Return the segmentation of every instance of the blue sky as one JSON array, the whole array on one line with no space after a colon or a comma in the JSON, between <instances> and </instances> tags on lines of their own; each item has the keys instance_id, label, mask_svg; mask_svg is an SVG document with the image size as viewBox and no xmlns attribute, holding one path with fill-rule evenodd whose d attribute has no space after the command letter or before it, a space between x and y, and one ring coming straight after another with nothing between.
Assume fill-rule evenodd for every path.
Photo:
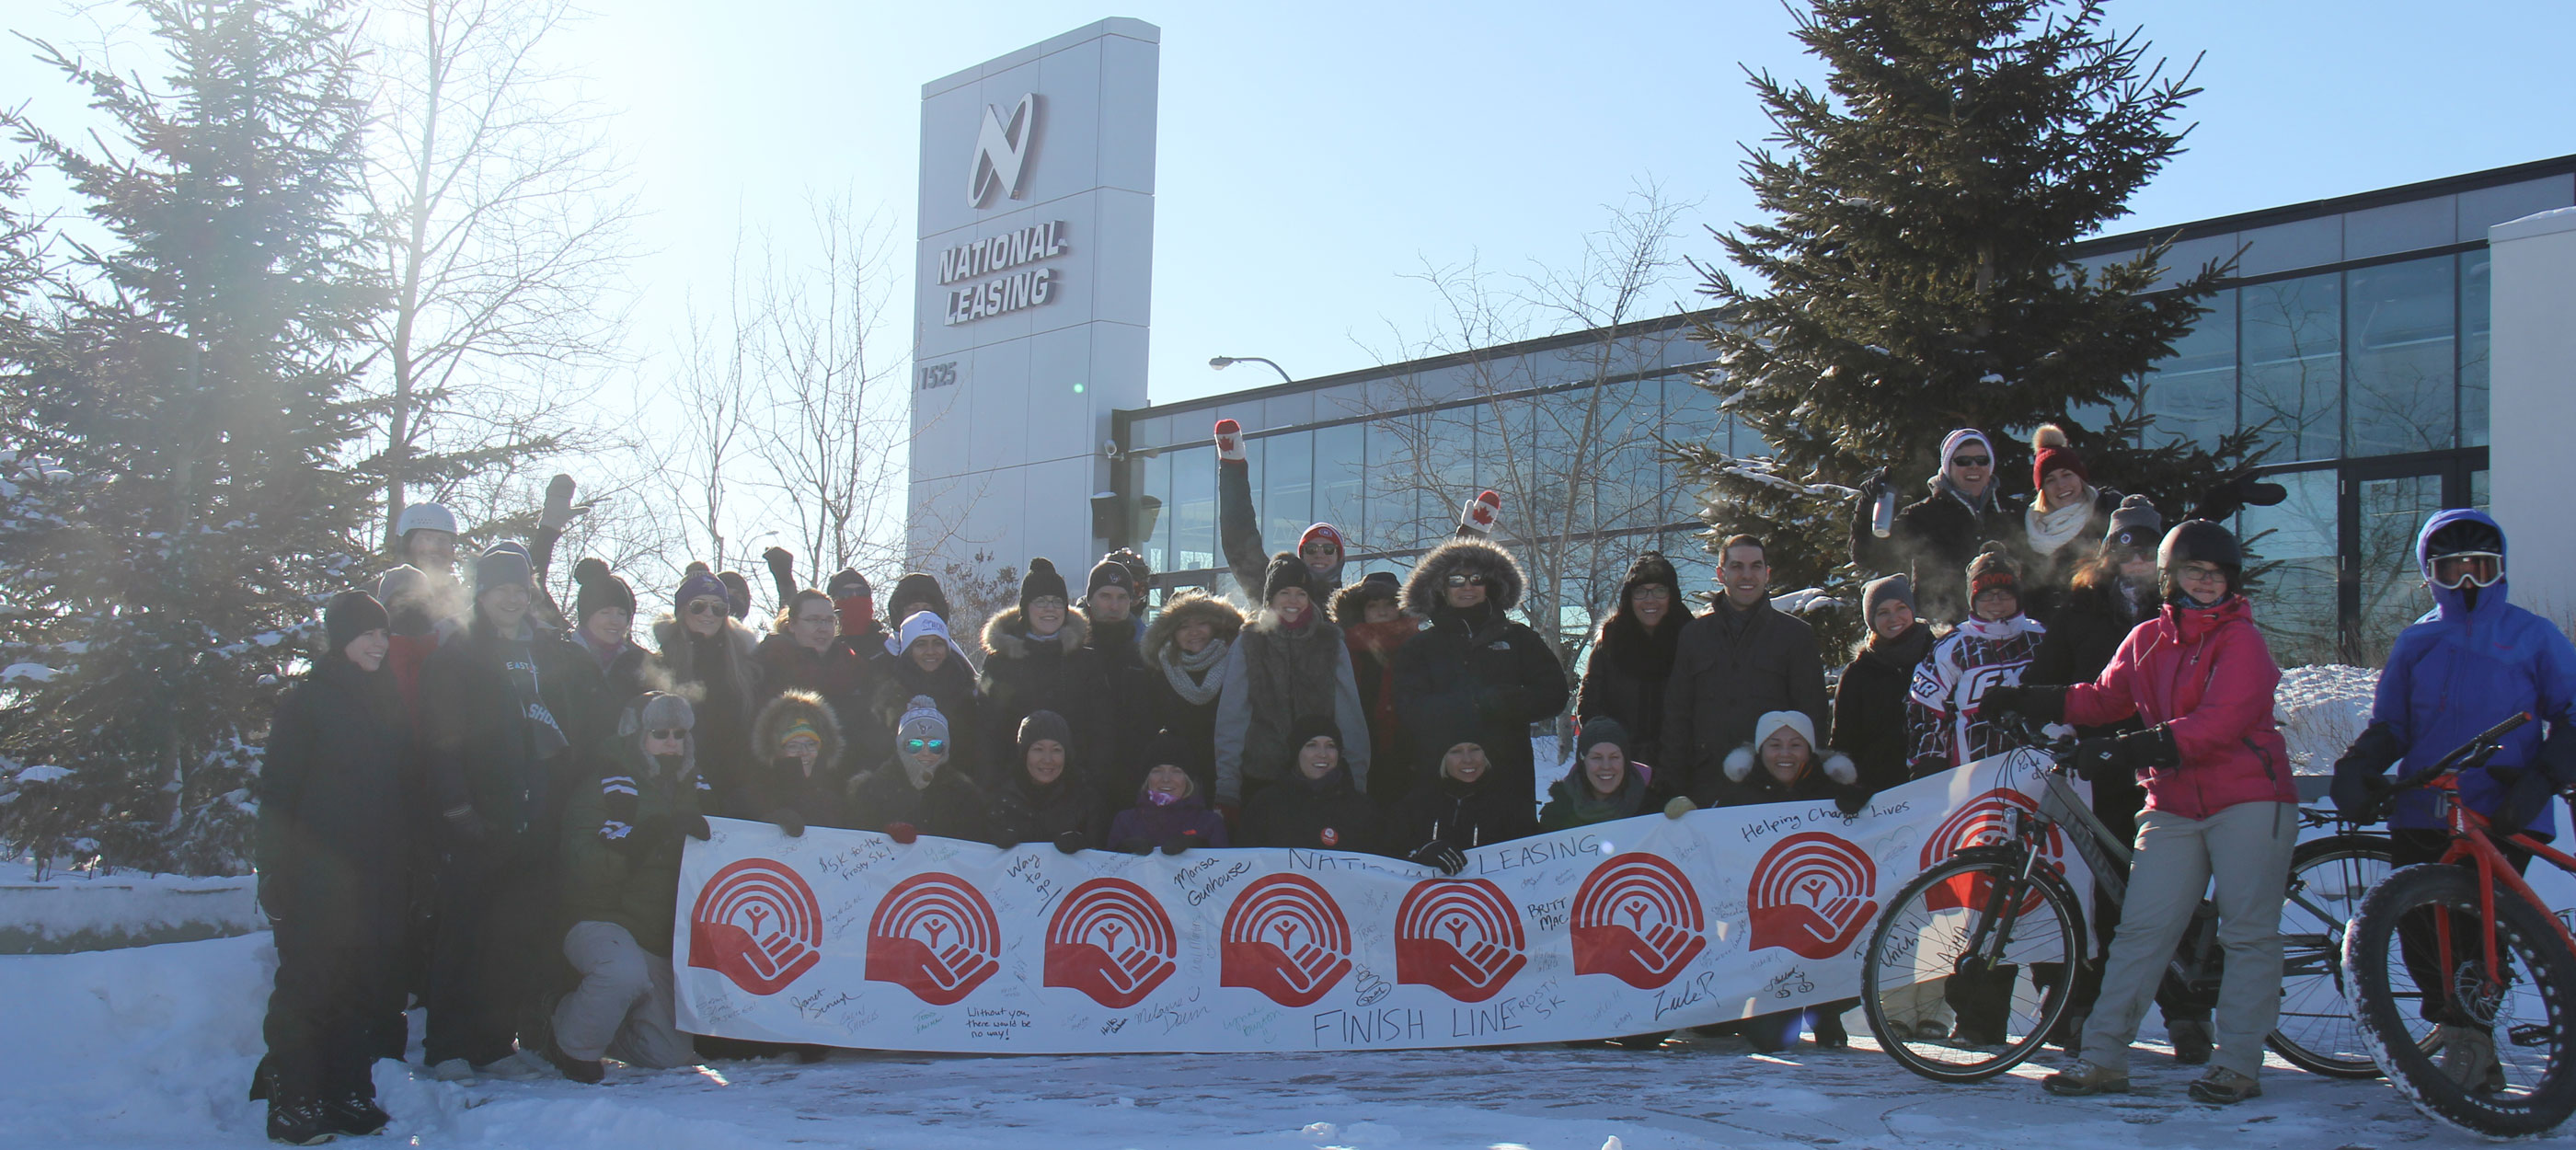
<instances>
[{"instance_id":1,"label":"blue sky","mask_svg":"<svg viewBox=\"0 0 2576 1150\"><path fill-rule=\"evenodd\" d=\"M909 275L920 83L1110 14L1139 17L1163 27L1152 396L1159 403L1265 382L1252 368L1210 372L1213 354L1271 356L1301 378L1366 366L1401 352L1392 329L1420 329L1434 303L1408 272L1474 257L1500 271L1570 262L1582 237L1642 178L1699 203L1684 250L1707 259L1717 250L1697 227L1749 218L1752 206L1736 170L1737 146L1766 130L1738 66L1813 78L1771 0L1618 5L1133 3L1103 8L996 0L967 4L604 0L557 47L599 100L616 109L615 141L631 162L645 210L632 344L646 378L677 341L683 299L720 291L737 227L793 238L811 197L837 195L883 215L899 248L888 274ZM2127 0L2110 11L2179 62L2204 52L2189 150L2137 198L2124 230L2353 192L2576 151L2576 76L2564 52L2576 39L2576 5L2540 2L2448 4ZM0 62L0 100L73 115L57 81L10 50ZM49 9L8 16L8 27L79 40L84 18ZM893 283L894 323L908 323L909 284Z\"/></svg>"}]
</instances>

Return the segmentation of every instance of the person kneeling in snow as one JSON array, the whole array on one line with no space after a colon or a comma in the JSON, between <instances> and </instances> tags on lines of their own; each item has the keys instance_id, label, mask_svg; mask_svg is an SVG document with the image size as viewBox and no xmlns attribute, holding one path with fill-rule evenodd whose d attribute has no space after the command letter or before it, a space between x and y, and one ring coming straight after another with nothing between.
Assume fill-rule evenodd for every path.
<instances>
[{"instance_id":1,"label":"person kneeling in snow","mask_svg":"<svg viewBox=\"0 0 2576 1150\"><path fill-rule=\"evenodd\" d=\"M1755 722L1754 742L1729 753L1722 768L1728 784L1717 805L1728 806L1791 802L1831 801L1846 816L1858 813L1868 803L1868 792L1857 785L1857 769L1850 759L1836 751L1817 751L1812 720L1801 710L1767 712ZM1810 1011L1790 1010L1746 1019L1739 1028L1759 1052L1772 1053L1794 1045ZM1860 1004L1858 998L1831 1002L1812 1010L1814 1039L1821 1048L1841 1048L1849 1044L1841 1015ZM1667 805L1668 816L1692 810L1689 798L1677 798Z\"/></svg>"},{"instance_id":2,"label":"person kneeling in snow","mask_svg":"<svg viewBox=\"0 0 2576 1150\"><path fill-rule=\"evenodd\" d=\"M613 754L591 786L574 789L561 840L566 914L574 922L561 943L564 956L581 977L580 985L560 1001L552 1015L554 1046L546 1056L568 1079L588 1084L602 1081L604 1055L634 1066L661 1069L693 1063L691 1039L676 1028L670 951L684 835L704 841L711 831L700 809L708 785L698 772L692 744L693 710L685 698L651 691L635 698L620 712Z\"/></svg>"},{"instance_id":3,"label":"person kneeling in snow","mask_svg":"<svg viewBox=\"0 0 2576 1150\"><path fill-rule=\"evenodd\" d=\"M1206 806L1182 763L1186 753L1178 737L1168 730L1157 733L1149 744L1147 757L1152 764L1138 793L1136 805L1117 814L1109 829L1108 850L1145 855L1156 849L1176 855L1196 846L1223 847L1231 845L1222 816Z\"/></svg>"}]
</instances>

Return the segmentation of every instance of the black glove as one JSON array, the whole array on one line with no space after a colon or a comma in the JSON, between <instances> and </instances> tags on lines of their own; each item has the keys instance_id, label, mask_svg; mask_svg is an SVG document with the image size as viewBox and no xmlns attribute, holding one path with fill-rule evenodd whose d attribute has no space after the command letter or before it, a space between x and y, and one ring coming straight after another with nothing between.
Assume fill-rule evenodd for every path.
<instances>
[{"instance_id":1,"label":"black glove","mask_svg":"<svg viewBox=\"0 0 2576 1150\"><path fill-rule=\"evenodd\" d=\"M1160 849L1163 854L1175 856L1182 854L1192 848L1193 840L1187 835L1175 835L1164 840L1161 844Z\"/></svg>"},{"instance_id":2,"label":"black glove","mask_svg":"<svg viewBox=\"0 0 2576 1150\"><path fill-rule=\"evenodd\" d=\"M1857 816L1868 807L1871 798L1869 794L1856 788L1849 788L1837 793L1834 800L1837 809L1846 817Z\"/></svg>"},{"instance_id":3,"label":"black glove","mask_svg":"<svg viewBox=\"0 0 2576 1150\"><path fill-rule=\"evenodd\" d=\"M2505 767L2488 767L2489 776L2506 785L2504 797L2489 818L2491 832L2499 836L2509 836L2520 833L2547 811L2549 802L2556 792L2549 775L2542 770Z\"/></svg>"},{"instance_id":4,"label":"black glove","mask_svg":"<svg viewBox=\"0 0 2576 1150\"><path fill-rule=\"evenodd\" d=\"M2203 492L2192 517L2225 522L2246 506L2274 506L2286 500L2288 493L2286 487L2280 484L2260 481L2251 471L2239 473Z\"/></svg>"},{"instance_id":5,"label":"black glove","mask_svg":"<svg viewBox=\"0 0 2576 1150\"><path fill-rule=\"evenodd\" d=\"M783 833L792 838L801 837L807 828L800 813L790 808L780 808L765 816L764 820L773 824Z\"/></svg>"},{"instance_id":6,"label":"black glove","mask_svg":"<svg viewBox=\"0 0 2576 1150\"><path fill-rule=\"evenodd\" d=\"M674 819L674 827L692 840L707 841L711 838L711 828L704 814L692 814L680 815Z\"/></svg>"},{"instance_id":7,"label":"black glove","mask_svg":"<svg viewBox=\"0 0 2576 1150\"><path fill-rule=\"evenodd\" d=\"M2140 770L2156 767L2169 767L2178 764L2178 752L2168 728L2161 726L2119 736L2098 736L2080 740L2075 748L2073 769L2086 780L2097 784L2128 779Z\"/></svg>"},{"instance_id":8,"label":"black glove","mask_svg":"<svg viewBox=\"0 0 2576 1150\"><path fill-rule=\"evenodd\" d=\"M2019 685L1998 685L1984 689L1977 702L1980 715L1996 716L2009 712L2043 723L2063 722L2066 688Z\"/></svg>"},{"instance_id":9,"label":"black glove","mask_svg":"<svg viewBox=\"0 0 2576 1150\"><path fill-rule=\"evenodd\" d=\"M1865 512L1880 496L1892 487L1887 467L1878 467L1861 478L1859 485L1863 505Z\"/></svg>"},{"instance_id":10,"label":"black glove","mask_svg":"<svg viewBox=\"0 0 2576 1150\"><path fill-rule=\"evenodd\" d=\"M1463 871L1466 865L1466 858L1458 849L1442 841L1435 840L1419 847L1407 856L1408 861L1438 869L1445 875L1453 876Z\"/></svg>"},{"instance_id":11,"label":"black glove","mask_svg":"<svg viewBox=\"0 0 2576 1150\"><path fill-rule=\"evenodd\" d=\"M1069 855L1074 854L1086 848L1088 844L1085 836L1080 831L1067 831L1055 837L1053 841L1055 846L1061 853Z\"/></svg>"},{"instance_id":12,"label":"black glove","mask_svg":"<svg viewBox=\"0 0 2576 1150\"><path fill-rule=\"evenodd\" d=\"M775 579L792 579L793 563L792 553L780 546L771 546L763 551L762 558Z\"/></svg>"},{"instance_id":13,"label":"black glove","mask_svg":"<svg viewBox=\"0 0 2576 1150\"><path fill-rule=\"evenodd\" d=\"M1145 840L1136 840L1125 851L1136 856L1149 856L1155 852L1155 844Z\"/></svg>"},{"instance_id":14,"label":"black glove","mask_svg":"<svg viewBox=\"0 0 2576 1150\"><path fill-rule=\"evenodd\" d=\"M2375 772L2346 771L2340 761L2329 792L2339 817L2357 823L2378 822L2385 814L2383 807L2395 785L2384 773Z\"/></svg>"}]
</instances>

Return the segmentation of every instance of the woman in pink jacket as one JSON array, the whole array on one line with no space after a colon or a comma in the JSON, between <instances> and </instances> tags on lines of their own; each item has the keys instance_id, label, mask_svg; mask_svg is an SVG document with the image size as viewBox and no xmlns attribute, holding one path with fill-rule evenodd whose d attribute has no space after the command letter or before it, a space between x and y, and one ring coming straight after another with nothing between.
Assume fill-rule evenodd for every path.
<instances>
[{"instance_id":1,"label":"woman in pink jacket","mask_svg":"<svg viewBox=\"0 0 2576 1150\"><path fill-rule=\"evenodd\" d=\"M2188 1091L2198 1102L2231 1103L2258 1096L2264 1037L2276 1022L2283 959L2277 928L2297 829L2295 782L2272 713L2279 673L2240 590L2242 554L2235 538L2217 523L2193 519L2168 532L2158 552L2163 612L2134 629L2095 682L2062 688L1997 688L1986 693L1985 707L2097 727L2135 715L2147 729L2079 742L2075 767L2090 780L2136 772L2146 792L2120 925L2112 943L2099 998L2081 1034L2081 1058L2042 1082L2048 1091L2066 1096L2126 1092L2128 1050L2182 932L2214 876L2224 972L2216 1013L2217 1047L2212 1066Z\"/></svg>"}]
</instances>

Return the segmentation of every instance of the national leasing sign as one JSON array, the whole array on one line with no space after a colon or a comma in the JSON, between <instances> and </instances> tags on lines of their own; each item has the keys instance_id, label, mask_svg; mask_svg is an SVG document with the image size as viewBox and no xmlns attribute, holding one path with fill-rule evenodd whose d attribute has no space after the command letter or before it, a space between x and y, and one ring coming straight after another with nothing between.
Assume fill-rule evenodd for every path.
<instances>
[{"instance_id":1,"label":"national leasing sign","mask_svg":"<svg viewBox=\"0 0 2576 1150\"><path fill-rule=\"evenodd\" d=\"M766 824L717 819L712 840L685 848L673 952L680 1028L735 1038L895 1050L1047 1053L1314 1050L1469 1046L1614 1037L1706 1024L1857 996L1865 941L1890 897L1926 867L1998 833L2006 809L2032 809L2043 788L2033 754L1997 757L1883 792L1859 818L1845 818L1829 803L1788 803L1649 816L1478 848L1458 876L1376 856L1304 850L1200 850L1173 857L1013 848L929 838L904 845L878 834L816 828L790 839ZM2062 849L2054 857L2089 899L2081 859Z\"/></svg>"}]
</instances>

